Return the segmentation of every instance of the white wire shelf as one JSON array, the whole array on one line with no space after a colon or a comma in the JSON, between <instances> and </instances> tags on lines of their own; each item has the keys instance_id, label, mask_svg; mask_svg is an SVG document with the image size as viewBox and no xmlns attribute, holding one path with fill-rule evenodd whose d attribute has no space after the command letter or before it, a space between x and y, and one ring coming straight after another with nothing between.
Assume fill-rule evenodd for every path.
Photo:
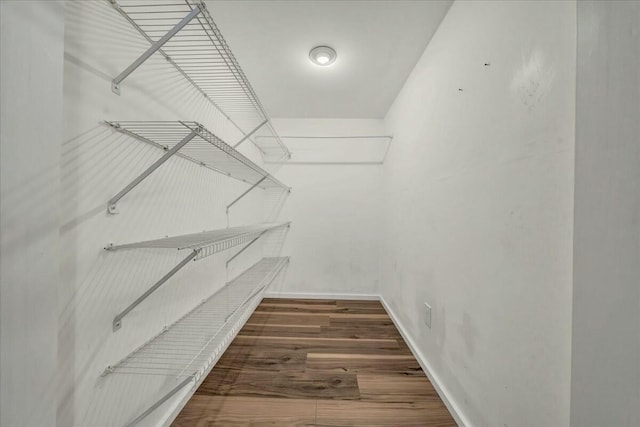
<instances>
[{"instance_id":1,"label":"white wire shelf","mask_svg":"<svg viewBox=\"0 0 640 427\"><path fill-rule=\"evenodd\" d=\"M190 250L187 256L123 310L114 317L113 324L113 332L121 329L123 318L132 311L180 270L190 262L204 258L219 252L247 242L249 242L227 261L227 265L262 236L271 231L281 228L291 226L289 222L243 226L164 238L154 240L118 245L111 244L104 249L111 251L126 249L152 248Z\"/></svg>"},{"instance_id":2,"label":"white wire shelf","mask_svg":"<svg viewBox=\"0 0 640 427\"><path fill-rule=\"evenodd\" d=\"M290 157L289 151L269 121L269 117L243 71L208 11L204 2L199 0L178 0L162 3L146 0L108 0L112 5L152 46L112 81L113 92L120 93L120 86L127 77L157 51L171 64L203 95L212 103L249 139L259 148L264 156L273 159L281 159ZM271 135L273 139L259 142L252 138L252 134L259 135Z\"/></svg>"},{"instance_id":3,"label":"white wire shelf","mask_svg":"<svg viewBox=\"0 0 640 427\"><path fill-rule=\"evenodd\" d=\"M224 287L159 334L117 363L108 367L104 373L112 373L174 375L179 377L192 376L207 367L206 363L215 353L215 346L220 345L219 334L232 319L240 315L239 311L243 307L272 281L288 262L288 257L264 258L236 278L227 283ZM225 310L220 307L232 307Z\"/></svg>"},{"instance_id":4,"label":"white wire shelf","mask_svg":"<svg viewBox=\"0 0 640 427\"><path fill-rule=\"evenodd\" d=\"M116 203L171 157L175 155L247 183L252 186L247 192L256 187L264 189L271 188L281 188L286 191L290 189L285 185L197 122L181 121L109 121L104 122L116 130L133 138L148 143L167 152L122 190L108 201L108 212L117 213Z\"/></svg>"},{"instance_id":5,"label":"white wire shelf","mask_svg":"<svg viewBox=\"0 0 640 427\"><path fill-rule=\"evenodd\" d=\"M198 384L199 380L212 368L258 305L266 288L276 279L289 263L289 257L263 258L263 259L229 282L221 289L170 326L115 364L107 367L103 375L119 374L130 375L161 376L175 379L175 386L157 402L151 406L128 425L134 425L189 383Z\"/></svg>"},{"instance_id":6,"label":"white wire shelf","mask_svg":"<svg viewBox=\"0 0 640 427\"><path fill-rule=\"evenodd\" d=\"M268 223L227 228L169 237L152 240L116 245L110 245L105 249L112 250L143 248L159 248L183 250L186 249L199 250L200 252L196 259L201 259L205 257L248 241L269 231L282 227L289 226L291 222L281 222L279 223Z\"/></svg>"}]
</instances>

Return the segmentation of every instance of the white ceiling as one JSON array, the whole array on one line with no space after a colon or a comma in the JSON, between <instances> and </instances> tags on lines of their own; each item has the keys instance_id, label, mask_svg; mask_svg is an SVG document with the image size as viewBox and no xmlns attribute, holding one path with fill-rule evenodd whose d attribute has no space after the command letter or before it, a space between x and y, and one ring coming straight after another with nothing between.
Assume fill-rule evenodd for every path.
<instances>
[{"instance_id":1,"label":"white ceiling","mask_svg":"<svg viewBox=\"0 0 640 427\"><path fill-rule=\"evenodd\" d=\"M207 0L207 7L271 117L338 118L383 118L390 106L451 5L452 0L430 1L275 1L271 0L245 1ZM318 45L329 45L337 51L338 59L332 66L323 68L312 64L308 58L309 49Z\"/></svg>"}]
</instances>

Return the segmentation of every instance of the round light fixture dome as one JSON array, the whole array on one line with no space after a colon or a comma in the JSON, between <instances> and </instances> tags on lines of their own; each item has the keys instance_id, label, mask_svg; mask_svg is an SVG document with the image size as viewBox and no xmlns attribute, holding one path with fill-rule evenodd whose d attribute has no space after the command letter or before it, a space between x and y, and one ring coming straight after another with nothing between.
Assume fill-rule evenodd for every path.
<instances>
[{"instance_id":1,"label":"round light fixture dome","mask_svg":"<svg viewBox=\"0 0 640 427\"><path fill-rule=\"evenodd\" d=\"M330 65L334 63L337 57L335 50L330 47L326 46L319 46L312 48L309 54L310 60L315 64L321 66L326 66Z\"/></svg>"}]
</instances>

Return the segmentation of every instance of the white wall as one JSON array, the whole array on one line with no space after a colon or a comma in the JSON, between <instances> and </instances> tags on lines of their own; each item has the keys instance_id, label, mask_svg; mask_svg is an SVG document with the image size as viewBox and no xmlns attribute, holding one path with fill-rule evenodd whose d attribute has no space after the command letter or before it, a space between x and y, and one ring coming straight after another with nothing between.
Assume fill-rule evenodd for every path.
<instances>
[{"instance_id":1,"label":"white wall","mask_svg":"<svg viewBox=\"0 0 640 427\"><path fill-rule=\"evenodd\" d=\"M64 24L62 3L50 1L29 2L3 1L0 5L0 66L0 237L0 426L50 426L56 415L57 397L56 362L57 358L58 254L60 249L58 235L60 184L60 143L62 135L62 85Z\"/></svg>"},{"instance_id":2,"label":"white wall","mask_svg":"<svg viewBox=\"0 0 640 427\"><path fill-rule=\"evenodd\" d=\"M382 219L382 196L381 189L382 167L378 165L344 165L322 164L313 164L271 166L276 176L293 187L280 216L290 219L293 223L288 235L284 251L292 256L286 280L276 289L271 290L273 295L288 296L292 293L349 294L376 294L379 280L380 242ZM385 134L382 121L373 119L281 119L273 119L274 125L282 136L368 136ZM341 143L327 142L327 148L317 157L326 160L331 158L341 161ZM301 156L293 149L292 161ZM306 153L304 158L309 159L314 155ZM367 153L363 153L366 159L373 158Z\"/></svg>"},{"instance_id":3,"label":"white wall","mask_svg":"<svg viewBox=\"0 0 640 427\"><path fill-rule=\"evenodd\" d=\"M578 54L575 185L574 273L571 410L571 425L577 427L597 427L606 425L622 427L640 426L640 105L640 2L578 2Z\"/></svg>"},{"instance_id":4,"label":"white wall","mask_svg":"<svg viewBox=\"0 0 640 427\"><path fill-rule=\"evenodd\" d=\"M382 260L382 293L425 358L438 381L469 426L566 426L569 422L571 316L575 55L575 2L455 2L389 112L386 122L395 139L384 169L386 234ZM433 307L431 330L423 324L423 305L426 300Z\"/></svg>"},{"instance_id":5,"label":"white wall","mask_svg":"<svg viewBox=\"0 0 640 427\"><path fill-rule=\"evenodd\" d=\"M65 13L64 92L64 140L62 147L61 281L60 294L59 370L62 380L58 424L66 426L108 426L125 424L157 400L170 385L163 377L143 376L100 376L108 365L115 363L196 305L261 257L263 248L258 243L237 258L226 272L225 262L239 247L189 264L123 319L123 327L114 333L111 326L114 317L187 255L184 251L162 250L130 250L107 252L102 249L108 243L125 243L227 227L226 205L247 189L248 185L180 158L172 158L118 203L120 214L106 214L106 201L163 154L160 150L124 136L100 124L104 120L196 120L231 144L242 136L161 56L155 55L123 82L121 97L110 92L111 80L148 47L148 43L106 2L67 2ZM230 226L262 222L264 192L256 189L231 209ZM249 142L240 147L255 158L256 151Z\"/></svg>"}]
</instances>

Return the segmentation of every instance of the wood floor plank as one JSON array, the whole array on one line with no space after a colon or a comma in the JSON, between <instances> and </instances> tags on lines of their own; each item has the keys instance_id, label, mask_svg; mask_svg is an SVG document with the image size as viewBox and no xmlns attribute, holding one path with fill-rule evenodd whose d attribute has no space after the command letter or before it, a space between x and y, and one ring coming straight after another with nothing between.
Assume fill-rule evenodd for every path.
<instances>
[{"instance_id":1,"label":"wood floor plank","mask_svg":"<svg viewBox=\"0 0 640 427\"><path fill-rule=\"evenodd\" d=\"M234 369L253 372L257 371L262 372L304 372L306 368L306 363L307 351L288 351L280 349L268 349L237 346L231 346L224 354L217 363L214 369Z\"/></svg>"},{"instance_id":2,"label":"wood floor plank","mask_svg":"<svg viewBox=\"0 0 640 427\"><path fill-rule=\"evenodd\" d=\"M386 311L379 301L358 301L340 300L336 302L337 308L339 312L364 313L372 313L387 314Z\"/></svg>"},{"instance_id":3,"label":"wood floor plank","mask_svg":"<svg viewBox=\"0 0 640 427\"><path fill-rule=\"evenodd\" d=\"M327 353L332 352L338 354L350 354L354 353L388 355L411 355L394 339L363 339L355 340L339 338L307 337L293 337L259 336L238 335L231 345L238 346L245 346L253 348L260 348L271 351L276 351L278 350L296 352L301 350L310 353Z\"/></svg>"},{"instance_id":4,"label":"wood floor plank","mask_svg":"<svg viewBox=\"0 0 640 427\"><path fill-rule=\"evenodd\" d=\"M212 396L196 394L191 399L179 415L172 425L176 427L244 426L248 425L257 426L315 426L316 400L287 399L228 396Z\"/></svg>"},{"instance_id":5,"label":"wood floor plank","mask_svg":"<svg viewBox=\"0 0 640 427\"><path fill-rule=\"evenodd\" d=\"M380 301L372 300L334 300L337 307L361 308L370 309L377 309L382 312L386 313Z\"/></svg>"},{"instance_id":6,"label":"wood floor plank","mask_svg":"<svg viewBox=\"0 0 640 427\"><path fill-rule=\"evenodd\" d=\"M275 312L277 313L269 312L261 312L255 311L247 322L252 323L277 324L307 325L328 326L331 320L327 314L306 313L304 316L299 313Z\"/></svg>"},{"instance_id":7,"label":"wood floor plank","mask_svg":"<svg viewBox=\"0 0 640 427\"><path fill-rule=\"evenodd\" d=\"M351 319L347 316L342 318L336 317L332 317L330 320L330 326L347 326L355 324L365 327L368 326L383 326L395 328L395 326L392 321L392 320L387 317L386 318L380 317L367 317L356 319Z\"/></svg>"},{"instance_id":8,"label":"wood floor plank","mask_svg":"<svg viewBox=\"0 0 640 427\"><path fill-rule=\"evenodd\" d=\"M255 310L258 311L271 311L308 312L319 312L321 313L329 311L338 311L338 306L334 304L308 304L286 303L277 304L277 303L263 303Z\"/></svg>"},{"instance_id":9,"label":"wood floor plank","mask_svg":"<svg viewBox=\"0 0 640 427\"><path fill-rule=\"evenodd\" d=\"M381 320L385 320L389 319L388 315L383 313L364 313L366 314L358 313L330 313L329 315L330 319L349 319L352 321L362 319L375 320L373 321Z\"/></svg>"},{"instance_id":10,"label":"wood floor plank","mask_svg":"<svg viewBox=\"0 0 640 427\"><path fill-rule=\"evenodd\" d=\"M356 354L317 353L307 353L306 369L310 370L334 372L363 373L394 373L406 375L425 375L420 366L413 356L407 355Z\"/></svg>"},{"instance_id":11,"label":"wood floor plank","mask_svg":"<svg viewBox=\"0 0 640 427\"><path fill-rule=\"evenodd\" d=\"M376 312L372 313L358 313L342 312L338 311L334 312L329 311L315 312L310 310L306 311L295 311L283 310L278 308L277 310L257 310L254 312L254 316L259 317L263 316L266 317L276 316L300 319L307 317L320 318L323 320L327 316L331 319L349 319L353 320L356 319L387 320L388 318L388 314Z\"/></svg>"},{"instance_id":12,"label":"wood floor plank","mask_svg":"<svg viewBox=\"0 0 640 427\"><path fill-rule=\"evenodd\" d=\"M318 343L322 343L340 348L342 345L352 346L355 340L350 338L322 337L294 337L271 335L255 335L243 334L239 336L241 340L258 340L262 342L273 341L284 342L293 341L302 345L318 345ZM370 345L376 347L390 345L396 347L400 347L398 340L393 338L369 338L365 339L358 339L357 342L359 345L368 346Z\"/></svg>"},{"instance_id":13,"label":"wood floor plank","mask_svg":"<svg viewBox=\"0 0 640 427\"><path fill-rule=\"evenodd\" d=\"M279 304L288 304L295 303L293 304L316 305L332 305L337 306L337 300L323 299L300 299L278 298L264 298L262 303Z\"/></svg>"},{"instance_id":14,"label":"wood floor plank","mask_svg":"<svg viewBox=\"0 0 640 427\"><path fill-rule=\"evenodd\" d=\"M356 375L362 401L363 400L369 400L385 402L405 402L426 401L433 400L439 403L440 399L435 389L427 378L422 375L414 375L410 376L401 374L360 373Z\"/></svg>"},{"instance_id":15,"label":"wood floor plank","mask_svg":"<svg viewBox=\"0 0 640 427\"><path fill-rule=\"evenodd\" d=\"M392 324L387 326L370 325L364 326L357 324L342 325L336 326L333 321L329 326L320 326L320 335L329 338L345 338L356 339L379 338L386 338L399 339L402 337Z\"/></svg>"},{"instance_id":16,"label":"wood floor plank","mask_svg":"<svg viewBox=\"0 0 640 427\"><path fill-rule=\"evenodd\" d=\"M300 304L293 302L288 303L263 303L255 310L259 312L278 312L301 313L341 313L345 314L349 313L360 314L381 314L386 315L386 311L379 303L375 304L325 304Z\"/></svg>"},{"instance_id":17,"label":"wood floor plank","mask_svg":"<svg viewBox=\"0 0 640 427\"><path fill-rule=\"evenodd\" d=\"M429 402L409 403L397 403L358 401L318 401L317 405L316 426L424 426L455 427L456 425L445 407L441 404Z\"/></svg>"},{"instance_id":18,"label":"wood floor plank","mask_svg":"<svg viewBox=\"0 0 640 427\"><path fill-rule=\"evenodd\" d=\"M288 373L253 372L241 370L220 370L219 375L206 380L197 391L198 394L234 396L274 397L297 399L341 399L348 400L360 398L357 379L355 374L314 372Z\"/></svg>"},{"instance_id":19,"label":"wood floor plank","mask_svg":"<svg viewBox=\"0 0 640 427\"><path fill-rule=\"evenodd\" d=\"M296 325L274 324L246 323L239 334L244 335L271 335L295 337L310 337L319 336L321 332L321 326L317 325Z\"/></svg>"}]
</instances>

